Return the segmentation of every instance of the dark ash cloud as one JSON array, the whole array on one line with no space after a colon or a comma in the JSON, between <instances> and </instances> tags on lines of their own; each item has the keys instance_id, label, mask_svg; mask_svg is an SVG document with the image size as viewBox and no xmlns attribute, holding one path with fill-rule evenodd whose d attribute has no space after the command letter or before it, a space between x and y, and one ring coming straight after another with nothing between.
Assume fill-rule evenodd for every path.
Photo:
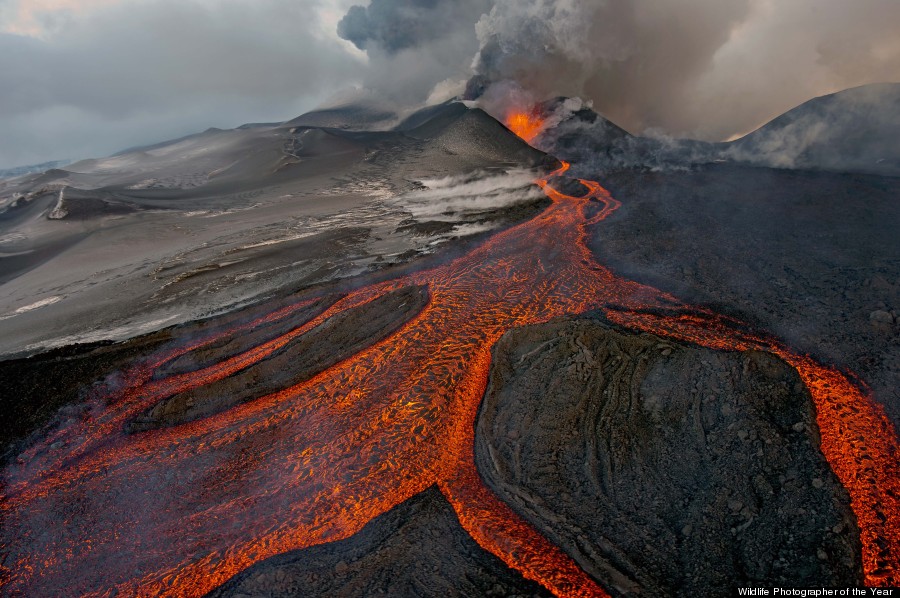
<instances>
[{"instance_id":1,"label":"dark ash cloud","mask_svg":"<svg viewBox=\"0 0 900 598\"><path fill-rule=\"evenodd\" d=\"M900 80L900 2L893 0L579 0L241 0L230 2L157 0L0 0L0 167L107 154L120 149L195 132L211 126L230 127L249 121L289 119L310 109L340 89L363 85L399 109L442 100L461 92L474 74L486 76L499 117L504 101L534 102L565 94L592 102L596 110L632 132L720 140L744 133L812 97L872 82ZM68 6L33 14L31 26L45 29L44 36L4 27L26 6Z\"/></svg>"},{"instance_id":2,"label":"dark ash cloud","mask_svg":"<svg viewBox=\"0 0 900 598\"><path fill-rule=\"evenodd\" d=\"M366 6L352 6L339 25L339 34L367 52L370 64L363 83L388 95L393 101L411 104L464 90L463 82L477 75L493 85L486 98L489 111L501 118L503 102L537 102L563 94L593 102L595 109L633 133L720 140L744 133L811 98L868 83L900 80L900 3L895 0L792 0L788 2L757 0L373 0Z\"/></svg>"},{"instance_id":3,"label":"dark ash cloud","mask_svg":"<svg viewBox=\"0 0 900 598\"><path fill-rule=\"evenodd\" d=\"M578 96L592 101L597 110L634 133L653 129L680 136L719 139L742 133L812 97L871 82L900 80L900 4L894 0L862 0L850 4L841 0L795 0L777 3L765 0L496 0L491 11L476 24L480 47L474 70L488 79L540 100L557 95Z\"/></svg>"},{"instance_id":4,"label":"dark ash cloud","mask_svg":"<svg viewBox=\"0 0 900 598\"><path fill-rule=\"evenodd\" d=\"M677 2L652 0L564 1L537 0L523 3L512 0L498 0L490 14L480 20L476 27L481 46L475 70L493 81L512 80L539 99L560 95L577 96L592 100L600 112L635 133L651 127L682 131L690 126L683 109L689 105L691 91L711 65L716 51L728 41L731 31L750 15L751 0L688 0Z\"/></svg>"},{"instance_id":5,"label":"dark ash cloud","mask_svg":"<svg viewBox=\"0 0 900 598\"><path fill-rule=\"evenodd\" d=\"M471 63L478 47L474 24L493 6L492 0L373 0L366 6L352 6L338 25L338 35L367 52L369 63L363 84L379 91L395 102L408 106L417 105L429 100L441 100L461 89L472 74Z\"/></svg>"},{"instance_id":6,"label":"dark ash cloud","mask_svg":"<svg viewBox=\"0 0 900 598\"><path fill-rule=\"evenodd\" d=\"M428 40L446 33L447 29L442 21L446 14L455 10L456 4L452 2L441 2L437 0L373 0L368 7L352 6L344 17L338 24L337 32L340 37L354 43L359 49L364 50L373 45L377 46L389 53L395 53L401 50L419 45Z\"/></svg>"}]
</instances>

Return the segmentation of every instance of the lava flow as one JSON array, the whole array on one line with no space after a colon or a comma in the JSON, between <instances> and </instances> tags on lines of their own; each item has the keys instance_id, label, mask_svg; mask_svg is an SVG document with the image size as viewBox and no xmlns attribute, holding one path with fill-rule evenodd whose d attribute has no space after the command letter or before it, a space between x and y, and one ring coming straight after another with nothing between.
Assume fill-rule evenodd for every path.
<instances>
[{"instance_id":1,"label":"lava flow","mask_svg":"<svg viewBox=\"0 0 900 598\"><path fill-rule=\"evenodd\" d=\"M603 596L602 580L592 580L572 560L519 517L484 485L474 466L474 420L488 381L492 345L509 329L598 308L624 326L716 348L772 350L797 368L815 398L825 455L852 498L862 532L866 581L873 585L897 585L900 548L900 475L895 431L880 408L843 374L762 336L751 334L741 323L683 303L659 290L620 278L598 264L586 243L588 227L606 218L620 205L597 182L581 181L587 192L581 196L566 195L550 185L550 179L564 176L567 165L538 182L553 203L536 218L495 235L471 252L449 263L355 290L295 330L195 372L154 380L154 369L203 343L155 358L126 374L125 390L90 402L88 411L36 444L5 470L0 512L1 584L4 595L89 595L200 596L256 562L273 555L351 536L373 518L435 484L454 507L463 526L481 546L560 596ZM189 424L130 435L124 425L165 397L220 380L259 361L332 316L412 284L428 289L429 303L392 335L300 384Z\"/></svg>"}]
</instances>

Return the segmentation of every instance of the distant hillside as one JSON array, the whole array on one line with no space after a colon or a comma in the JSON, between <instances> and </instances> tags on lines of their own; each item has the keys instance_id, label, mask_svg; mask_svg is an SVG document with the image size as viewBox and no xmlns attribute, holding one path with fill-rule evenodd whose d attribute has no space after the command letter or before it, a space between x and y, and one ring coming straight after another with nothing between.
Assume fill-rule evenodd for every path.
<instances>
[{"instance_id":1,"label":"distant hillside","mask_svg":"<svg viewBox=\"0 0 900 598\"><path fill-rule=\"evenodd\" d=\"M551 119L558 118L557 124L536 138L536 146L552 155L571 161L585 171L597 173L634 168L652 170L681 169L700 164L727 161L775 168L865 173L900 177L900 83L881 83L854 88L813 99L783 114L748 135L729 143L710 143L695 140L632 135L584 105L575 111L565 109L572 100L557 98L544 104L541 111Z\"/></svg>"},{"instance_id":2,"label":"distant hillside","mask_svg":"<svg viewBox=\"0 0 900 598\"><path fill-rule=\"evenodd\" d=\"M0 169L0 178L11 178L34 173L38 173L70 164L71 160L59 160L57 161L51 161L38 164L17 167L6 169Z\"/></svg>"},{"instance_id":3,"label":"distant hillside","mask_svg":"<svg viewBox=\"0 0 900 598\"><path fill-rule=\"evenodd\" d=\"M781 168L808 169L861 172L900 176L900 83L883 83L864 86L813 99L789 111L744 137L726 145L724 156L731 160Z\"/></svg>"},{"instance_id":4,"label":"distant hillside","mask_svg":"<svg viewBox=\"0 0 900 598\"><path fill-rule=\"evenodd\" d=\"M379 108L340 107L317 111L285 123L249 125L228 130L214 129L191 135L0 182L0 314L4 332L0 337L0 357L73 342L120 338L201 317L287 289L292 290L394 267L437 253L443 244L473 243L477 237L533 217L550 202L533 184L533 168L549 159L481 110L450 102L412 114L401 127L376 130L362 126L367 114L377 121ZM312 126L315 121L337 126Z\"/></svg>"},{"instance_id":5,"label":"distant hillside","mask_svg":"<svg viewBox=\"0 0 900 598\"><path fill-rule=\"evenodd\" d=\"M471 161L474 167L483 162L538 164L544 160L544 155L510 132L506 127L479 108L470 108L459 102L448 102L423 109L411 115L400 124L396 130L411 138L423 141L425 154L437 159L444 155L452 155Z\"/></svg>"},{"instance_id":6,"label":"distant hillside","mask_svg":"<svg viewBox=\"0 0 900 598\"><path fill-rule=\"evenodd\" d=\"M624 169L666 170L673 168L683 168L693 164L708 162L715 159L715 145L694 140L636 136L620 127L580 101L559 97L544 103L540 108L549 123L557 123L538 136L535 142L537 147L559 158L573 162L576 172L591 173L603 173Z\"/></svg>"},{"instance_id":7,"label":"distant hillside","mask_svg":"<svg viewBox=\"0 0 900 598\"><path fill-rule=\"evenodd\" d=\"M355 130L383 130L389 128L398 121L397 113L366 105L351 104L338 107L314 110L287 122L296 126L321 127Z\"/></svg>"}]
</instances>

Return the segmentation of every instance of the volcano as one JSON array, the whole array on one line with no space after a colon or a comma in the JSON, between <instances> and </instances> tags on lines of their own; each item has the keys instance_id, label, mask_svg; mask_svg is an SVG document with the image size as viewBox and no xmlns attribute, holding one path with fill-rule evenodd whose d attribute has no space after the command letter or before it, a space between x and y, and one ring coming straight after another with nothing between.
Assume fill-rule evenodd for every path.
<instances>
[{"instance_id":1,"label":"volcano","mask_svg":"<svg viewBox=\"0 0 900 598\"><path fill-rule=\"evenodd\" d=\"M696 159L710 148L684 143L657 160L659 141L637 138L585 109L549 125L546 116L562 101L497 120L466 102L428 107L379 131L393 116L358 106L305 115L286 123L218 130L3 182L3 308L4 468L0 517L0 590L5 595L289 596L440 595L674 596L729 595L737 586L897 586L900 549L897 374L897 179L856 168L769 168L757 160Z\"/></svg>"}]
</instances>

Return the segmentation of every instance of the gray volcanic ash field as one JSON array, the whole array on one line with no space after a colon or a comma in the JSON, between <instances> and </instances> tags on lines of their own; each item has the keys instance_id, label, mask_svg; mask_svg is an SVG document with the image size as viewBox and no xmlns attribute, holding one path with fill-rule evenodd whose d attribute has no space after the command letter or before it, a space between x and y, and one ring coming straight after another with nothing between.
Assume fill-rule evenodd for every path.
<instances>
[{"instance_id":1,"label":"gray volcanic ash field","mask_svg":"<svg viewBox=\"0 0 900 598\"><path fill-rule=\"evenodd\" d=\"M4 469L0 500L0 595L336 596L728 595L737 586L900 585L900 502L896 431L900 418L900 220L899 87L886 84L813 100L732 145L638 138L565 98L543 105L547 127L528 144L485 112L459 101L427 108L387 129L388 115L358 107L310 113L290 122L218 130L0 182L0 375Z\"/></svg>"},{"instance_id":2,"label":"gray volcanic ash field","mask_svg":"<svg viewBox=\"0 0 900 598\"><path fill-rule=\"evenodd\" d=\"M285 287L294 288L356 275L434 252L448 240L478 235L538 213L545 198L532 184L531 168L543 156L512 137L488 115L454 103L432 117L416 115L392 132L355 132L290 123L252 126L228 131L216 130L98 160L85 160L60 170L0 181L0 281L7 282L0 305L3 327L0 354L11 355L79 342L121 338L229 309Z\"/></svg>"}]
</instances>

